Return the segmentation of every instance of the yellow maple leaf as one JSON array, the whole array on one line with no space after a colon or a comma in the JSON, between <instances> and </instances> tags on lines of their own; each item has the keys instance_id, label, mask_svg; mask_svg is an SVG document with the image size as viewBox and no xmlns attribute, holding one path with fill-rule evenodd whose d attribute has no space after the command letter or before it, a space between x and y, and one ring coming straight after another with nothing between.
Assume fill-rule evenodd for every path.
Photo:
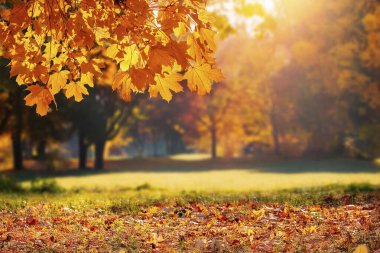
<instances>
[{"instance_id":1,"label":"yellow maple leaf","mask_svg":"<svg viewBox=\"0 0 380 253\"><path fill-rule=\"evenodd\" d=\"M129 74L125 72L119 71L115 76L112 86L113 91L114 90L118 90L119 94L122 99L126 101L130 101L131 99L131 93L132 91L136 91L136 89L132 84L131 78L130 78Z\"/></svg>"},{"instance_id":2,"label":"yellow maple leaf","mask_svg":"<svg viewBox=\"0 0 380 253\"><path fill-rule=\"evenodd\" d=\"M59 72L57 72L51 75L48 82L48 86L50 89L52 95L54 95L60 92L61 89L65 86L67 82L68 76L71 73L67 70L63 70Z\"/></svg>"},{"instance_id":3,"label":"yellow maple leaf","mask_svg":"<svg viewBox=\"0 0 380 253\"><path fill-rule=\"evenodd\" d=\"M44 5L44 1L38 0L40 1L36 1L32 4L30 6L28 9L28 16L32 18L35 18L41 15L41 14L44 10L43 3Z\"/></svg>"},{"instance_id":4,"label":"yellow maple leaf","mask_svg":"<svg viewBox=\"0 0 380 253\"><path fill-rule=\"evenodd\" d=\"M68 57L66 52L61 53L59 56L56 56L57 53L52 57L52 55L50 52L50 56L46 54L43 56L47 59L49 59L48 57L51 57L50 59L52 59L55 65L64 65L67 61ZM78 57L76 60L80 63L81 63L80 60L82 58ZM46 52L46 49L45 50Z\"/></svg>"},{"instance_id":5,"label":"yellow maple leaf","mask_svg":"<svg viewBox=\"0 0 380 253\"><path fill-rule=\"evenodd\" d=\"M216 20L214 16L212 14L205 10L201 9L202 10L199 10L198 16L199 20L200 20L205 23L210 23L212 24L216 22Z\"/></svg>"},{"instance_id":6,"label":"yellow maple leaf","mask_svg":"<svg viewBox=\"0 0 380 253\"><path fill-rule=\"evenodd\" d=\"M49 90L39 85L32 85L27 88L28 91L30 91L30 94L29 94L25 97L26 105L31 106L36 105L36 111L39 115L44 116L46 115L49 109L49 104L53 101L53 97Z\"/></svg>"},{"instance_id":7,"label":"yellow maple leaf","mask_svg":"<svg viewBox=\"0 0 380 253\"><path fill-rule=\"evenodd\" d=\"M202 42L207 44L209 49L213 51L216 49L216 45L215 40L214 38L216 33L213 31L209 29L201 28L199 32L200 39Z\"/></svg>"},{"instance_id":8,"label":"yellow maple leaf","mask_svg":"<svg viewBox=\"0 0 380 253\"><path fill-rule=\"evenodd\" d=\"M127 71L133 66L137 65L140 61L141 56L138 47L135 45L134 45L127 47L125 50L124 58L121 62L120 65L120 69L123 71Z\"/></svg>"},{"instance_id":9,"label":"yellow maple leaf","mask_svg":"<svg viewBox=\"0 0 380 253\"><path fill-rule=\"evenodd\" d=\"M47 42L49 43L45 43L45 47L43 57L47 60L49 61L55 58L58 52L59 46L60 45L53 42Z\"/></svg>"},{"instance_id":10,"label":"yellow maple leaf","mask_svg":"<svg viewBox=\"0 0 380 253\"><path fill-rule=\"evenodd\" d=\"M66 92L65 94L67 98L75 97L74 98L76 102L79 102L83 100L83 94L85 95L89 95L87 88L85 87L83 83L79 82L78 83L70 82L65 88Z\"/></svg>"},{"instance_id":11,"label":"yellow maple leaf","mask_svg":"<svg viewBox=\"0 0 380 253\"><path fill-rule=\"evenodd\" d=\"M149 92L152 97L156 97L159 93L163 99L169 102L172 98L172 91L176 93L183 91L183 87L178 83L183 79L181 75L176 73L170 73L163 76L159 74L156 74L154 79L156 83L155 85L151 85L149 89Z\"/></svg>"},{"instance_id":12,"label":"yellow maple leaf","mask_svg":"<svg viewBox=\"0 0 380 253\"><path fill-rule=\"evenodd\" d=\"M81 81L79 81L83 84L86 84L90 86L90 87L94 87L94 74L90 72L86 72L88 73L82 73L81 76Z\"/></svg>"},{"instance_id":13,"label":"yellow maple leaf","mask_svg":"<svg viewBox=\"0 0 380 253\"><path fill-rule=\"evenodd\" d=\"M202 51L198 44L198 43L195 37L193 36L189 36L187 39L187 44L189 47L187 51L188 55L190 55L195 61L200 62L202 58Z\"/></svg>"},{"instance_id":14,"label":"yellow maple leaf","mask_svg":"<svg viewBox=\"0 0 380 253\"><path fill-rule=\"evenodd\" d=\"M216 69L212 68L210 64L203 63L205 64L197 64L196 66L192 67L185 73L184 78L185 79L187 79L189 89L192 91L198 91L198 95L203 95L207 93L210 93L211 89L211 85L213 81L216 82L222 81L224 79L223 75L219 69Z\"/></svg>"},{"instance_id":15,"label":"yellow maple leaf","mask_svg":"<svg viewBox=\"0 0 380 253\"><path fill-rule=\"evenodd\" d=\"M110 37L110 34L108 30L109 29L107 29L103 27L96 27L95 30L95 38L97 43L101 45L102 44L102 40L107 39L111 38Z\"/></svg>"},{"instance_id":16,"label":"yellow maple leaf","mask_svg":"<svg viewBox=\"0 0 380 253\"><path fill-rule=\"evenodd\" d=\"M178 37L182 36L187 34L187 31L186 24L182 22L179 22L178 25L178 27L174 28L173 31L175 36Z\"/></svg>"},{"instance_id":17,"label":"yellow maple leaf","mask_svg":"<svg viewBox=\"0 0 380 253\"><path fill-rule=\"evenodd\" d=\"M112 59L116 58L116 56L118 53L119 52L117 44L113 44L107 48L105 53L107 57L111 58Z\"/></svg>"}]
</instances>

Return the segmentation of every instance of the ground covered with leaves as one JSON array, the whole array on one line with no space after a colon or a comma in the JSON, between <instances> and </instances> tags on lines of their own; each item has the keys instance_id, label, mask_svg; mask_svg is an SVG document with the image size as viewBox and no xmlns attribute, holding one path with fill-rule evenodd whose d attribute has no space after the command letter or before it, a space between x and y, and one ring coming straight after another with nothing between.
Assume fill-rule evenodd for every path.
<instances>
[{"instance_id":1,"label":"ground covered with leaves","mask_svg":"<svg viewBox=\"0 0 380 253\"><path fill-rule=\"evenodd\" d=\"M365 244L372 253L380 248L380 193L379 189L362 187L318 189L307 191L295 190L264 195L256 194L216 194L182 193L176 196L155 195L154 190L145 185L135 189L131 189L127 195L121 192L105 193L98 192L88 193L79 192L47 194L42 197L33 193L21 193L23 195L3 194L0 202L0 252L353 252L357 246Z\"/></svg>"}]
</instances>

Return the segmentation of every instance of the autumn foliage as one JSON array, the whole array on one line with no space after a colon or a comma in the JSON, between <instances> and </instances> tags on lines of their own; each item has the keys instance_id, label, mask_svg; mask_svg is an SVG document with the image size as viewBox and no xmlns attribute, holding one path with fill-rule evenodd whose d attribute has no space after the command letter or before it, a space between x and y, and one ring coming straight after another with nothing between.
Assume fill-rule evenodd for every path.
<instances>
[{"instance_id":1,"label":"autumn foliage","mask_svg":"<svg viewBox=\"0 0 380 253\"><path fill-rule=\"evenodd\" d=\"M216 47L214 40L214 32L211 27L212 17L206 12L204 0L175 1L139 0L124 1L118 0L81 0L77 1L67 0L33 0L31 1L2 1L1 7L0 36L0 44L2 48L2 57L10 59L10 76L15 77L18 85L25 85L30 93L25 99L28 106L36 105L37 114L46 115L57 94L63 93L66 97L81 101L84 95L89 95L88 88L100 83L110 85L126 101L131 100L131 93L148 91L152 97L159 96L170 102L173 93L181 92L186 83L190 90L203 94L210 93L212 82L219 81L223 78L220 70L216 69L213 54Z\"/></svg>"}]
</instances>

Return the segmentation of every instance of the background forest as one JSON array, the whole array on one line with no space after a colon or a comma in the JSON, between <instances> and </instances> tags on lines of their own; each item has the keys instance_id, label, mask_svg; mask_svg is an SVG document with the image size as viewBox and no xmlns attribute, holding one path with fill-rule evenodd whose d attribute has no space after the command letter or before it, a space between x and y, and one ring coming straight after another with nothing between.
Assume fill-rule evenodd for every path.
<instances>
[{"instance_id":1,"label":"background forest","mask_svg":"<svg viewBox=\"0 0 380 253\"><path fill-rule=\"evenodd\" d=\"M254 157L258 159L349 157L364 159L375 159L380 151L379 142L380 70L380 11L379 2L374 0L362 1L345 0L339 1L291 1L237 2L217 2L209 4L209 8L214 14L214 23L218 29L217 62L224 74L226 80L215 85L210 95L200 97L186 92L176 95L170 103L138 94L134 96L131 102L125 102L114 94L106 78L80 103L58 99L59 109L54 110L45 117L37 116L31 108L24 106L25 91L15 85L6 68L7 60L2 60L0 95L1 102L0 115L0 163L2 168L22 169L31 165L23 164L23 160L36 160L46 168L61 168L74 158L79 158L78 165L71 166L83 168L90 166L86 161L94 159L95 168L103 168L105 159L133 157L168 156L183 153L197 153L208 154L213 157Z\"/></svg>"},{"instance_id":2,"label":"background forest","mask_svg":"<svg viewBox=\"0 0 380 253\"><path fill-rule=\"evenodd\" d=\"M7 252L238 252L342 252L359 253L380 252L380 0L99 0L0 0L0 78L0 252Z\"/></svg>"}]
</instances>

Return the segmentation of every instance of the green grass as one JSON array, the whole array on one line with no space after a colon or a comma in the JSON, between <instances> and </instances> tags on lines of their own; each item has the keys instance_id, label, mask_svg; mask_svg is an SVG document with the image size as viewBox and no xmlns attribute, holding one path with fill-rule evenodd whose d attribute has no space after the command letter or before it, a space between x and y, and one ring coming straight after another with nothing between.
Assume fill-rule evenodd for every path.
<instances>
[{"instance_id":1,"label":"green grass","mask_svg":"<svg viewBox=\"0 0 380 253\"><path fill-rule=\"evenodd\" d=\"M18 175L18 179L24 181L24 185L37 176L47 177L56 180L64 189L83 188L91 189L95 188L108 189L124 187L136 187L147 183L154 188L165 189L169 191L191 191L214 192L275 191L296 188L322 187L333 184L339 184L343 185L367 183L380 186L380 168L370 162L350 160L300 161L294 162L262 163L256 163L248 161L234 160L206 161L183 161L163 159L155 159L157 160L126 161L116 164L114 169L101 172L97 171L73 172L57 174L27 175Z\"/></svg>"},{"instance_id":2,"label":"green grass","mask_svg":"<svg viewBox=\"0 0 380 253\"><path fill-rule=\"evenodd\" d=\"M151 172L147 173L131 172L119 172L97 175L91 175L79 177L54 177L58 184L68 189L79 187L84 188L104 188L111 189L115 187L135 187L147 183L156 188L161 188L173 191L190 190L215 192L220 191L269 191L295 188L313 187L324 186L334 184L371 183L369 184L380 185L380 173L300 173L292 174L270 173L263 173L239 169L237 170L211 171L203 172L189 172L185 173L177 172L163 172L157 173Z\"/></svg>"},{"instance_id":3,"label":"green grass","mask_svg":"<svg viewBox=\"0 0 380 253\"><path fill-rule=\"evenodd\" d=\"M292 162L265 164L254 164L249 162L225 161L212 162L208 161L193 162L175 161L171 162L158 160L154 163L142 161L123 167L99 171L92 170L84 171L42 172L29 171L11 174L15 180L0 176L0 212L4 214L18 215L24 219L27 214L32 213L42 221L72 213L74 217L83 217L97 224L103 224L102 217L116 216L123 226L123 218L162 212L166 215L166 219L172 219L164 210L168 209L175 218L182 218L182 210L195 204L209 208L222 207L227 209L233 205L236 215L242 215L244 210L267 207L295 207L295 210L315 209L316 204L331 210L343 205L359 205L364 208L374 208L380 197L380 172L376 166L367 162L348 161ZM147 246L138 239L143 234L149 234L142 242L148 241L151 228L146 223L140 227L141 233L130 235L123 230L124 237L117 233L112 235L108 241L110 248L115 247L115 251L120 246L123 238L123 247L128 247L128 252L143 252ZM73 229L79 229L78 238L87 238L81 224L77 220ZM362 241L378 249L374 239L370 236ZM177 243L185 251L194 243L189 239L186 244ZM54 226L51 234L61 233ZM341 250L350 251L353 246L349 246ZM163 226L164 229L172 230L171 226ZM300 252L307 249L300 248ZM151 219L155 225L156 220ZM208 231L208 227L202 227ZM148 245L150 251L152 246Z\"/></svg>"},{"instance_id":4,"label":"green grass","mask_svg":"<svg viewBox=\"0 0 380 253\"><path fill-rule=\"evenodd\" d=\"M192 191L172 191L154 188L148 184L144 184L133 188L115 188L111 190L103 189L94 189L80 188L56 191L56 187L62 188L57 184L50 192L37 191L32 187L26 188L22 191L11 193L0 193L0 210L14 210L43 204L50 207L52 213L61 208L66 207L85 211L91 209L99 209L109 212L116 213L120 212L133 213L140 211L142 207L146 207L157 203L185 205L194 202L206 203L249 202L289 204L293 206L320 205L338 206L339 205L370 203L380 196L380 186L368 184L330 185L322 187L300 188L295 188L278 191L248 191L236 192L220 191L216 192ZM51 184L55 181L50 181L45 182L41 180L40 185Z\"/></svg>"},{"instance_id":5,"label":"green grass","mask_svg":"<svg viewBox=\"0 0 380 253\"><path fill-rule=\"evenodd\" d=\"M19 190L10 192L4 191L0 196L0 209L12 209L42 203L50 203L54 206L71 206L93 208L100 208L112 211L127 210L132 211L143 205L147 205L157 202L180 202L203 201L207 202L250 201L289 203L297 205L317 204L321 203L336 204L362 201L367 202L371 199L365 199L368 194L379 193L380 179L380 170L373 164L366 162L340 160L324 161L311 161L272 163L254 163L243 161L220 161L216 162L204 161L193 162L158 160L151 161L143 161L125 164L125 168L102 171L70 171L55 173L47 172L43 173L27 172L12 175L21 183L13 187ZM11 181L3 180L6 187Z\"/></svg>"}]
</instances>

